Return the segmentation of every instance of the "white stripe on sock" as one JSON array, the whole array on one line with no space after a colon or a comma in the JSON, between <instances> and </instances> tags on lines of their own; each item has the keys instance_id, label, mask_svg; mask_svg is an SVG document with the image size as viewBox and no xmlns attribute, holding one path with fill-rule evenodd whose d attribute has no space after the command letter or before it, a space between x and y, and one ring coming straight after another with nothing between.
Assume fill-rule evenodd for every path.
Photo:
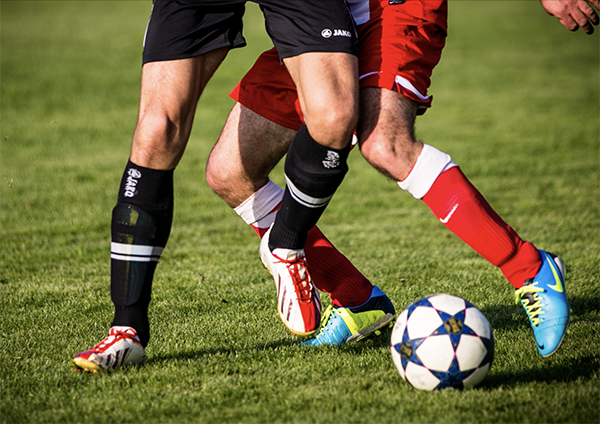
<instances>
[{"instance_id":1,"label":"white stripe on sock","mask_svg":"<svg viewBox=\"0 0 600 424\"><path fill-rule=\"evenodd\" d=\"M291 181L287 176L285 176L286 180L287 186L293 198L299 203L306 207L311 208L321 208L326 206L329 202L333 196L333 194L327 197L323 198L316 198L308 195L299 190Z\"/></svg>"},{"instance_id":2,"label":"white stripe on sock","mask_svg":"<svg viewBox=\"0 0 600 424\"><path fill-rule=\"evenodd\" d=\"M111 245L111 258L117 260L139 262L158 262L163 252L164 248L155 246L141 245L136 245L112 242Z\"/></svg>"}]
</instances>

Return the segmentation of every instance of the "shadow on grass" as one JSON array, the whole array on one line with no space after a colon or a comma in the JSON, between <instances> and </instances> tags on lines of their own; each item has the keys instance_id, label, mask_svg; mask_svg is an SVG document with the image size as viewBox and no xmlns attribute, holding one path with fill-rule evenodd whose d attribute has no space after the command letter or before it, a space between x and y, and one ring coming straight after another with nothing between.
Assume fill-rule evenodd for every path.
<instances>
[{"instance_id":1,"label":"shadow on grass","mask_svg":"<svg viewBox=\"0 0 600 424\"><path fill-rule=\"evenodd\" d=\"M589 377L593 370L600 370L600 361L598 357L588 356L580 358L575 362L568 365L553 365L512 372L505 372L489 375L481 386L483 388L496 388L500 386L533 381L542 382L565 381L572 381L582 377ZM196 360L208 356L224 356L291 348L298 346L302 339L283 338L265 343L242 346L217 346L200 350L178 351L154 355L149 358L149 363L160 363L174 361ZM527 326L527 318L521 306L508 307L499 305L482 308L482 312L486 315L495 330L509 330ZM391 330L387 329L378 337L371 337L356 343L340 346L326 346L318 348L298 348L299 350L321 352L328 350L335 352L341 351L358 355L364 354L374 350L389 349ZM595 299L576 297L568 299L573 312L572 317L573 322L585 320L584 316L600 312L600 306Z\"/></svg>"},{"instance_id":2,"label":"shadow on grass","mask_svg":"<svg viewBox=\"0 0 600 424\"><path fill-rule=\"evenodd\" d=\"M282 348L286 349L296 347L299 352L322 352L327 350L349 352L353 354L360 355L374 350L389 349L391 330L387 329L378 337L373 336L359 342L341 346L305 347L299 347L298 344L302 342L302 339L295 340L285 339L276 340L266 343L242 347L230 346L216 347L207 349L170 352L151 356L148 361L150 363L157 363L173 361L177 361L196 360L208 356L221 356L236 355L248 353L275 350Z\"/></svg>"},{"instance_id":3,"label":"shadow on grass","mask_svg":"<svg viewBox=\"0 0 600 424\"><path fill-rule=\"evenodd\" d=\"M270 350L274 350L280 348L287 348L297 345L297 341L286 339L281 339L263 344L252 346L224 346L220 347L216 346L212 348L196 350L181 351L177 351L161 354L154 355L147 361L150 363L157 363L173 361L195 360L209 356L220 356L237 355L250 352L254 352Z\"/></svg>"},{"instance_id":4,"label":"shadow on grass","mask_svg":"<svg viewBox=\"0 0 600 424\"><path fill-rule=\"evenodd\" d=\"M571 359L568 363L553 363L546 360L539 366L511 371L505 371L490 374L479 387L483 389L494 389L503 386L532 382L542 382L546 383L561 382L570 382L580 379L587 379L600 369L600 356L588 355ZM482 308L482 312L487 316L494 330L504 330L508 331L529 325L524 311L519 304L513 307L493 306ZM582 297L569 297L569 303L572 311L571 316L571 324L578 322L596 322L600 307L596 298Z\"/></svg>"},{"instance_id":5,"label":"shadow on grass","mask_svg":"<svg viewBox=\"0 0 600 424\"><path fill-rule=\"evenodd\" d=\"M540 367L495 373L488 375L479 387L482 389L496 389L503 386L512 386L519 384L534 382L554 383L561 382L572 382L581 379L585 379L589 380L591 376L600 369L600 360L598 356L589 355L570 361L568 365L558 363Z\"/></svg>"},{"instance_id":6,"label":"shadow on grass","mask_svg":"<svg viewBox=\"0 0 600 424\"><path fill-rule=\"evenodd\" d=\"M494 330L501 330L516 329L527 323L527 318L524 310L520 305L516 305L509 307L498 305L492 305L480 309L488 319ZM572 310L571 319L571 323L586 320L584 317L592 313L598 314L600 311L600 305L596 298L569 297L569 304Z\"/></svg>"}]
</instances>

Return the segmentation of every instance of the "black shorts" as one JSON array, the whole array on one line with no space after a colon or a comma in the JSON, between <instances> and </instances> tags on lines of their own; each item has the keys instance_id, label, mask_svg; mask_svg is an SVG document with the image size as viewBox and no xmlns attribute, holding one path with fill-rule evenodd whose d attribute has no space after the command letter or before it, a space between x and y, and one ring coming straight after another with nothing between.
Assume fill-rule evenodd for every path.
<instances>
[{"instance_id":1,"label":"black shorts","mask_svg":"<svg viewBox=\"0 0 600 424\"><path fill-rule=\"evenodd\" d=\"M246 42L242 34L242 19L245 9L246 0L190 0L184 1L154 0L153 6L144 41L143 63L158 61L182 59L193 57L224 47L231 49L245 46ZM273 42L281 59L309 52L341 52L357 55L357 39L354 23L344 0L252 0L259 4L265 17L267 31Z\"/></svg>"}]
</instances>

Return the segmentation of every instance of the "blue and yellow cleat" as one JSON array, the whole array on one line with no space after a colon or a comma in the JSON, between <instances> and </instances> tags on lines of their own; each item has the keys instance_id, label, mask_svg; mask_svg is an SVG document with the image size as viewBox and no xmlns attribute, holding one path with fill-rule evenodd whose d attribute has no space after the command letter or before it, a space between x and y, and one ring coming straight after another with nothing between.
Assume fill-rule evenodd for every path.
<instances>
[{"instance_id":1,"label":"blue and yellow cleat","mask_svg":"<svg viewBox=\"0 0 600 424\"><path fill-rule=\"evenodd\" d=\"M393 320L395 316L395 310L390 300L378 287L374 286L368 301L362 305L355 307L341 307L335 308L330 305L327 309L324 315L321 323L322 327L316 337L299 344L303 346L340 345L358 341L374 333L377 335L381 334L381 329L390 324Z\"/></svg>"},{"instance_id":2,"label":"blue and yellow cleat","mask_svg":"<svg viewBox=\"0 0 600 424\"><path fill-rule=\"evenodd\" d=\"M570 317L570 311L565 290L565 268L564 261L559 257L540 250L543 265L534 279L527 280L522 288L515 290L515 301L523 306L529 318L539 353L544 357L550 356L558 349L566 332Z\"/></svg>"}]
</instances>

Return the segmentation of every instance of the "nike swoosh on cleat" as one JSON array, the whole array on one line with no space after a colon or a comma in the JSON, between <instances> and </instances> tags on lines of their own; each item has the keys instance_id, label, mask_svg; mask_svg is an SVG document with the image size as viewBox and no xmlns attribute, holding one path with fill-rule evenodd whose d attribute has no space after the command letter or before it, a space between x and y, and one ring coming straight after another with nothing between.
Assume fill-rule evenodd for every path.
<instances>
[{"instance_id":1,"label":"nike swoosh on cleat","mask_svg":"<svg viewBox=\"0 0 600 424\"><path fill-rule=\"evenodd\" d=\"M547 286L557 292L562 293L563 291L563 287L561 279L556 270L554 265L551 260L547 257L546 258L552 270L554 276L557 283L554 285L549 285Z\"/></svg>"},{"instance_id":2,"label":"nike swoosh on cleat","mask_svg":"<svg viewBox=\"0 0 600 424\"><path fill-rule=\"evenodd\" d=\"M542 344L543 345L537 344L538 348L541 350L545 349L544 348L544 345Z\"/></svg>"},{"instance_id":3,"label":"nike swoosh on cleat","mask_svg":"<svg viewBox=\"0 0 600 424\"><path fill-rule=\"evenodd\" d=\"M442 224L446 224L450 219L457 209L459 205L458 203L457 203L448 214L445 218L439 218L439 220Z\"/></svg>"}]
</instances>

